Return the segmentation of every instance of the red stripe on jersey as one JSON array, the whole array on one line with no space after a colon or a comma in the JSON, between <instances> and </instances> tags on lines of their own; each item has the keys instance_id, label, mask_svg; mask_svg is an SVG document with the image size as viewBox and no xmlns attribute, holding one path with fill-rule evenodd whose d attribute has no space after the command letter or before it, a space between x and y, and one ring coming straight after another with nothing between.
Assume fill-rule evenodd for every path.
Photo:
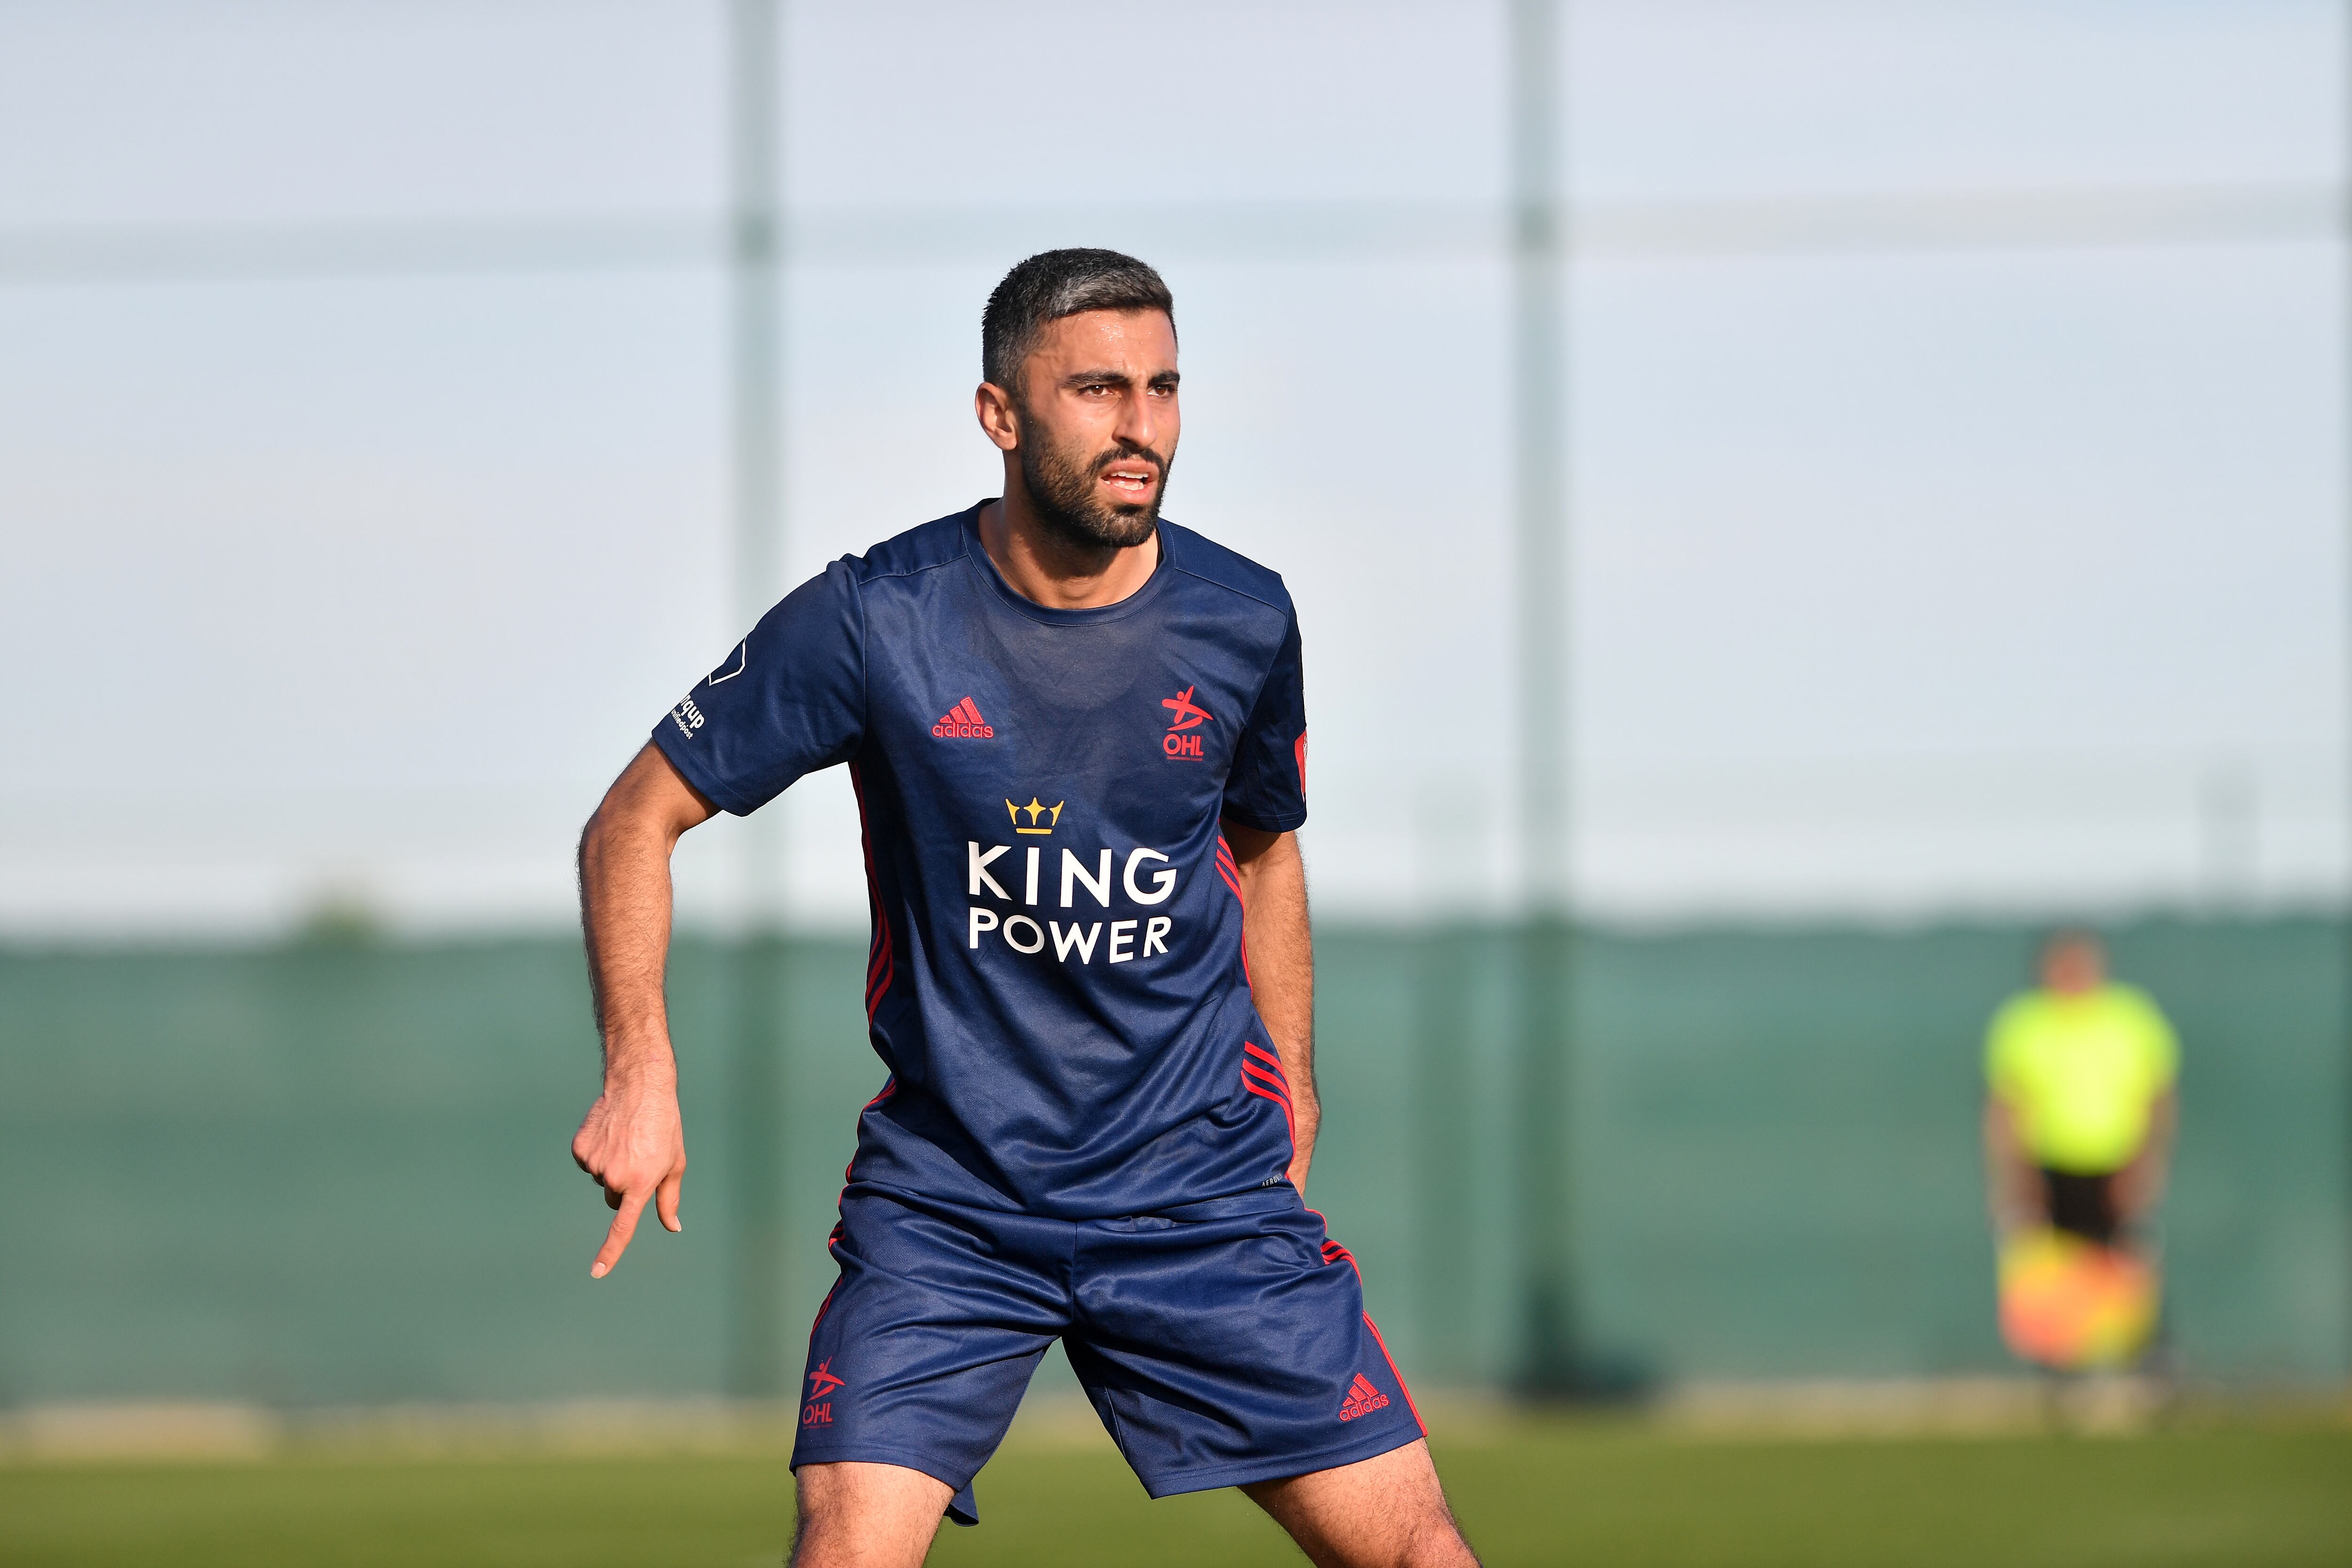
<instances>
[{"instance_id":1,"label":"red stripe on jersey","mask_svg":"<svg viewBox=\"0 0 2352 1568\"><path fill-rule=\"evenodd\" d=\"M886 910L880 897L860 770L853 763L849 771L860 815L861 844L865 858L875 931L868 972L866 999L869 1024L873 1019L895 976L894 945Z\"/></svg>"},{"instance_id":2,"label":"red stripe on jersey","mask_svg":"<svg viewBox=\"0 0 2352 1568\"><path fill-rule=\"evenodd\" d=\"M1216 866L1219 874L1234 896L1246 920L1246 901L1243 894L1237 869L1231 858L1230 848L1221 834L1217 840ZM1241 958L1245 985L1252 984L1245 938L1242 945Z\"/></svg>"},{"instance_id":3,"label":"red stripe on jersey","mask_svg":"<svg viewBox=\"0 0 2352 1568\"><path fill-rule=\"evenodd\" d=\"M1248 1092L1270 1100L1278 1105L1283 1111L1295 1159L1297 1144L1295 1121L1291 1105L1286 1098L1261 1087L1247 1077L1245 1071L1243 1078L1243 1085Z\"/></svg>"},{"instance_id":4,"label":"red stripe on jersey","mask_svg":"<svg viewBox=\"0 0 2352 1568\"><path fill-rule=\"evenodd\" d=\"M845 1218L839 1217L839 1205L848 1184L854 1181L855 1154L850 1162L845 1165L843 1188L836 1197L837 1220L829 1236L826 1247L830 1254L845 1234ZM883 1087L860 1110L859 1117L861 1127L864 1113L887 1101L896 1091L898 1085L894 1072L887 1080ZM821 1323L824 1311L833 1299L833 1290L829 1290L811 1331L812 1342L817 1322ZM837 1280L833 1289L838 1290Z\"/></svg>"},{"instance_id":5,"label":"red stripe on jersey","mask_svg":"<svg viewBox=\"0 0 2352 1568\"><path fill-rule=\"evenodd\" d=\"M1290 1098L1286 1086L1279 1080L1250 1062L1244 1062L1241 1069L1246 1081L1263 1082L1287 1103Z\"/></svg>"}]
</instances>

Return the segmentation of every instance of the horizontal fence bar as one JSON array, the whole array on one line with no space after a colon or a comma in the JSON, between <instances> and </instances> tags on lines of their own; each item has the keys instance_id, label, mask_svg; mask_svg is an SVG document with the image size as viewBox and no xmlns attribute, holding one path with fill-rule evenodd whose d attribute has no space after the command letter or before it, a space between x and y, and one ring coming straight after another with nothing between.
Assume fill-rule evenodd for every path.
<instances>
[{"instance_id":1,"label":"horizontal fence bar","mask_svg":"<svg viewBox=\"0 0 2352 1568\"><path fill-rule=\"evenodd\" d=\"M253 280L679 268L713 265L724 257L724 225L717 219L693 216L624 216L606 219L430 219L236 225L119 225L0 228L0 282L33 284Z\"/></svg>"},{"instance_id":2,"label":"horizontal fence bar","mask_svg":"<svg viewBox=\"0 0 2352 1568\"><path fill-rule=\"evenodd\" d=\"M2352 212L2346 187L2333 183L2265 184L1851 194L1693 200L1598 200L1567 205L1559 213L1570 259L1599 261L2329 241L2344 238ZM0 284L49 284L667 269L719 266L730 254L729 224L719 216L678 214L600 217L416 219L236 225L100 225L0 227ZM1066 243L1113 244L1212 263L1498 261L1510 251L1512 215L1502 203L1308 203L809 207L786 215L779 254L786 264L810 267L999 264L1006 256Z\"/></svg>"},{"instance_id":3,"label":"horizontal fence bar","mask_svg":"<svg viewBox=\"0 0 2352 1568\"><path fill-rule=\"evenodd\" d=\"M2331 183L2281 184L1868 194L1709 201L1599 203L1572 209L1568 233L1571 250L1597 258L1646 258L2287 242L2343 238L2352 212L2346 187Z\"/></svg>"}]
</instances>

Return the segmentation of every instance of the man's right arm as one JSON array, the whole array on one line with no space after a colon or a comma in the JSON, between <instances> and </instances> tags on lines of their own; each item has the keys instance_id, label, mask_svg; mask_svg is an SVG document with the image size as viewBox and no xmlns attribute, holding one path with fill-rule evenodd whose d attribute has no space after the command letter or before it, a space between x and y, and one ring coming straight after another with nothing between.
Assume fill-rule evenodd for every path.
<instances>
[{"instance_id":1,"label":"man's right arm","mask_svg":"<svg viewBox=\"0 0 2352 1568\"><path fill-rule=\"evenodd\" d=\"M2004 1237L2037 1223L2043 1216L2038 1168L2029 1160L2011 1107L1996 1093L1986 1096L1983 1112L1983 1135L1988 1207L1997 1234Z\"/></svg>"},{"instance_id":2,"label":"man's right arm","mask_svg":"<svg viewBox=\"0 0 2352 1568\"><path fill-rule=\"evenodd\" d=\"M590 1272L594 1279L607 1275L629 1243L641 1211L650 1199L666 1228L679 1231L678 1207L686 1159L677 1093L677 1070L667 1026L664 978L672 916L671 854L682 834L713 816L716 809L653 744L646 745L615 782L583 832L578 861L583 929L594 1010L604 1051L603 1089L572 1141L574 1161L604 1187L607 1205L617 1212Z\"/></svg>"}]
</instances>

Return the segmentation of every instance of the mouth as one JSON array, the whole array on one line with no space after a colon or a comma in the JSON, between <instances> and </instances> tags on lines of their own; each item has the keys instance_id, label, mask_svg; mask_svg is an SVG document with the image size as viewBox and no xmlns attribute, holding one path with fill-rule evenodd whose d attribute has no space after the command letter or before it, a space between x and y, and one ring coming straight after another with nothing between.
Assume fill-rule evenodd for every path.
<instances>
[{"instance_id":1,"label":"mouth","mask_svg":"<svg viewBox=\"0 0 2352 1568\"><path fill-rule=\"evenodd\" d=\"M1150 463L1122 461L1112 464L1103 470L1099 481L1113 492L1129 500L1140 501L1150 499L1158 482L1159 469Z\"/></svg>"}]
</instances>

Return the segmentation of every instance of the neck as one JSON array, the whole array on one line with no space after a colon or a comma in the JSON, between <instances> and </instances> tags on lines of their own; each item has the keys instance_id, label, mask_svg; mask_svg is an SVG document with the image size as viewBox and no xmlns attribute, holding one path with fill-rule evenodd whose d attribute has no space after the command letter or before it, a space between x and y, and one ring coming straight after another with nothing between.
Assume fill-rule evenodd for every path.
<instances>
[{"instance_id":1,"label":"neck","mask_svg":"<svg viewBox=\"0 0 2352 1568\"><path fill-rule=\"evenodd\" d=\"M1091 608L1118 604L1142 588L1159 563L1158 532L1135 546L1098 545L1073 540L1042 522L1016 471L1008 472L1004 498L985 503L978 519L981 542L992 564L1014 590L1036 604L1051 608Z\"/></svg>"}]
</instances>

